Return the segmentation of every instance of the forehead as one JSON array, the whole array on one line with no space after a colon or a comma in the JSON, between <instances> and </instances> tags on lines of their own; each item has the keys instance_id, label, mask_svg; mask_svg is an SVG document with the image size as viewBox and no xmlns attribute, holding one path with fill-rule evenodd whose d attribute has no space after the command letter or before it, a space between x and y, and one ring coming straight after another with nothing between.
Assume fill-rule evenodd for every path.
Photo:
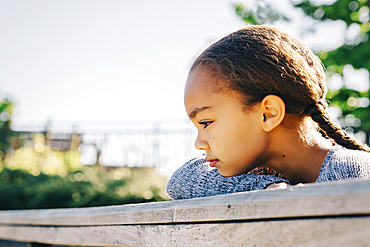
<instances>
[{"instance_id":1,"label":"forehead","mask_svg":"<svg viewBox=\"0 0 370 247\"><path fill-rule=\"evenodd\" d=\"M206 90L210 90L214 91L215 80L210 75L210 74L199 68L197 68L189 72L185 88L185 95L190 92L196 88L197 90L201 89Z\"/></svg>"},{"instance_id":2,"label":"forehead","mask_svg":"<svg viewBox=\"0 0 370 247\"><path fill-rule=\"evenodd\" d=\"M198 66L197 68L189 72L185 88L185 98L190 94L200 92L200 91L205 92L220 94L226 94L231 97L241 100L245 97L242 94L236 91L229 87L229 83L221 79L217 72L208 71L207 69L205 70Z\"/></svg>"},{"instance_id":3,"label":"forehead","mask_svg":"<svg viewBox=\"0 0 370 247\"><path fill-rule=\"evenodd\" d=\"M220 105L222 100L225 104L225 100L234 99L240 99L240 96L236 93L226 89L222 90L222 81L214 76L210 76L208 72L198 68L197 68L189 73L185 88L184 101L186 110L188 115L196 109L207 107L214 108Z\"/></svg>"},{"instance_id":4,"label":"forehead","mask_svg":"<svg viewBox=\"0 0 370 247\"><path fill-rule=\"evenodd\" d=\"M189 103L193 103L194 100L199 100L197 101L204 99L209 98L214 94L216 93L215 87L214 87L216 82L214 78L213 78L206 72L201 69L197 68L191 71L190 70L186 83L184 96L185 106L188 107Z\"/></svg>"}]
</instances>

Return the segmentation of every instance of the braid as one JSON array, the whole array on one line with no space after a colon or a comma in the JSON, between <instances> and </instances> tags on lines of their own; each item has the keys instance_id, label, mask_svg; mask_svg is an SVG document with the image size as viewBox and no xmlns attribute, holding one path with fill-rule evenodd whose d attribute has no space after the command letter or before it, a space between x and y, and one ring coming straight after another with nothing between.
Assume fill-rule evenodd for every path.
<instances>
[{"instance_id":1,"label":"braid","mask_svg":"<svg viewBox=\"0 0 370 247\"><path fill-rule=\"evenodd\" d=\"M319 126L325 133L329 137L333 139L337 143L348 149L359 150L370 152L370 148L367 146L359 142L348 134L345 130L342 129L339 125L335 124L329 115L327 111L327 105L325 101L321 100L316 104L309 106L307 110L311 117Z\"/></svg>"}]
</instances>

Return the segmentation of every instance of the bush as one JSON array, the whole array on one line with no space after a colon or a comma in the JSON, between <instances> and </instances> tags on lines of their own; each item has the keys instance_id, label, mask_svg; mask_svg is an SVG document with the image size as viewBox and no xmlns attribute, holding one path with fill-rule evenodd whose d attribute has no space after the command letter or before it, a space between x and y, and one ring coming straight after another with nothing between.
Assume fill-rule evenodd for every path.
<instances>
[{"instance_id":1,"label":"bush","mask_svg":"<svg viewBox=\"0 0 370 247\"><path fill-rule=\"evenodd\" d=\"M168 199L164 190L166 179L157 175L154 169L148 168L131 168L125 167L108 169L100 166L96 166L90 167L86 166L79 171L69 173L65 176L39 174L35 176L21 169L11 170L5 167L0 174L0 192L1 196L0 205L0 210L19 209L31 209L60 208L117 205L121 204L145 202L162 201Z\"/></svg>"}]
</instances>

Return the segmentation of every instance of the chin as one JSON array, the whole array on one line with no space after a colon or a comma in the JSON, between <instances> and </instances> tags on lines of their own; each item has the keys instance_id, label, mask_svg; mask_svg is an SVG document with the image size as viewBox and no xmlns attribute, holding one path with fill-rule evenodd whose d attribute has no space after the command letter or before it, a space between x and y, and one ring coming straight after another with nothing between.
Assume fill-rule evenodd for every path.
<instances>
[{"instance_id":1,"label":"chin","mask_svg":"<svg viewBox=\"0 0 370 247\"><path fill-rule=\"evenodd\" d=\"M232 177L230 176L240 175L238 174L234 174L229 172L223 171L219 169L218 170L219 174L225 177Z\"/></svg>"}]
</instances>

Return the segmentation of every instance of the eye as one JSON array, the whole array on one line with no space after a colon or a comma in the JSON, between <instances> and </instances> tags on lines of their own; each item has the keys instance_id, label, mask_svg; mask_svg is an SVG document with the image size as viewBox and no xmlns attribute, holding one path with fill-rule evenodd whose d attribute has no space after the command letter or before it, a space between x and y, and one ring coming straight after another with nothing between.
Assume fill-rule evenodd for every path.
<instances>
[{"instance_id":1,"label":"eye","mask_svg":"<svg viewBox=\"0 0 370 247\"><path fill-rule=\"evenodd\" d=\"M204 126L204 129L208 127L213 121L200 121L198 122L199 124Z\"/></svg>"}]
</instances>

